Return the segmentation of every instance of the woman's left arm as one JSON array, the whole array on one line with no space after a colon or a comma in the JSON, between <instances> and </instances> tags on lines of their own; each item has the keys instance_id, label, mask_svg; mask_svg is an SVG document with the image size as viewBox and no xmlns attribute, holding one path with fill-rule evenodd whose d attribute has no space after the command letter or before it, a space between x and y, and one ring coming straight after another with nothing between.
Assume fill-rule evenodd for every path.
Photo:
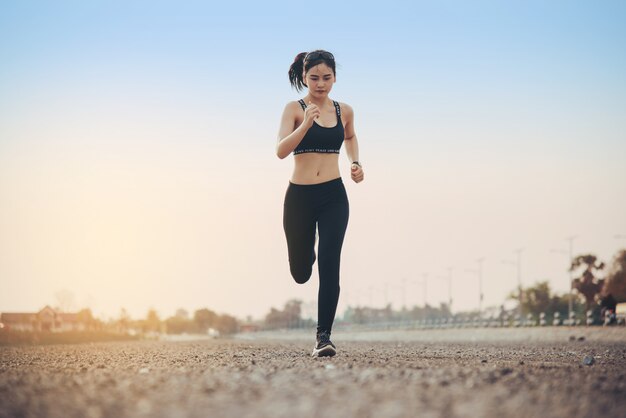
<instances>
[{"instance_id":1,"label":"woman's left arm","mask_svg":"<svg viewBox=\"0 0 626 418\"><path fill-rule=\"evenodd\" d=\"M342 103L342 106L346 120L344 134L345 134L344 138L345 148L351 163L351 179L357 183L361 182L364 178L364 173L361 165L359 161L359 152L358 143L354 127L354 112L351 106Z\"/></svg>"}]
</instances>

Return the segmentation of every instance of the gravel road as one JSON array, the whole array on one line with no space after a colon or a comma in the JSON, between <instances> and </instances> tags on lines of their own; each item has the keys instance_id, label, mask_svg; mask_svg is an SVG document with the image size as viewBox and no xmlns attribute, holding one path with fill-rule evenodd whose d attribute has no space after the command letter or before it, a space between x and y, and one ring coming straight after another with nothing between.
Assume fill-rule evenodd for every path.
<instances>
[{"instance_id":1,"label":"gravel road","mask_svg":"<svg viewBox=\"0 0 626 418\"><path fill-rule=\"evenodd\" d=\"M494 330L490 337L471 340L465 335L454 330L397 332L385 335L361 333L333 335L340 353L332 358L310 358L313 341L308 334L282 334L288 338L250 336L230 340L121 342L68 345L0 347L0 417L402 417L626 417L626 329L606 333L604 340L601 331L592 335L584 331L565 331L560 335L545 331L528 330L530 337L511 341L511 335Z\"/></svg>"}]
</instances>

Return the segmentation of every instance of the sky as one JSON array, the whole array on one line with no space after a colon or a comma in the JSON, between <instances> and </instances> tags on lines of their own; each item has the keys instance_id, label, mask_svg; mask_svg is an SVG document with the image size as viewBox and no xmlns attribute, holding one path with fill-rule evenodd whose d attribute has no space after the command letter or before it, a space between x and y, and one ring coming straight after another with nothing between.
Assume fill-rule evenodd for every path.
<instances>
[{"instance_id":1,"label":"sky","mask_svg":"<svg viewBox=\"0 0 626 418\"><path fill-rule=\"evenodd\" d=\"M557 292L567 292L570 236L574 255L592 253L607 263L626 243L626 3L619 1L391 1L373 4L349 1L332 3L157 1L25 1L0 3L0 312L32 312L57 303L59 291L75 295L70 310L88 307L100 318L118 317L122 307L137 319L153 308L164 318L183 308L190 312L207 307L219 313L258 318L292 298L304 300L304 314L314 316L318 282L316 269L310 282L298 286L290 276L282 220L282 205L294 158L277 159L275 148L281 113L286 103L304 96L290 87L286 71L297 53L321 48L331 51L337 59L337 79L330 98L352 105L365 179L360 185L351 181L345 148L340 157L340 168L350 201L350 219L342 253L339 316L348 305L435 305L448 300L448 272L451 267L453 312L478 308L478 259L482 259L483 307L500 305L517 285L516 250L521 248L521 280L524 287L546 279Z\"/></svg>"}]
</instances>

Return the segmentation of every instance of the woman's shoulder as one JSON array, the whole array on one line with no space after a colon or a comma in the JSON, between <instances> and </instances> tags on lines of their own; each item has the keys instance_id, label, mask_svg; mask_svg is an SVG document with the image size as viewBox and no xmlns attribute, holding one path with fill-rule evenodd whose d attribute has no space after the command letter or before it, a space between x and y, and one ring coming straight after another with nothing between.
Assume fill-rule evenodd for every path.
<instances>
[{"instance_id":1,"label":"woman's shoulder","mask_svg":"<svg viewBox=\"0 0 626 418\"><path fill-rule=\"evenodd\" d=\"M284 107L283 113L293 115L297 115L302 109L302 108L298 100L294 100L286 103Z\"/></svg>"},{"instance_id":2,"label":"woman's shoulder","mask_svg":"<svg viewBox=\"0 0 626 418\"><path fill-rule=\"evenodd\" d=\"M348 104L343 102L337 101L336 101L339 105L342 112L343 113L347 116L352 115L354 112L352 107Z\"/></svg>"},{"instance_id":3,"label":"woman's shoulder","mask_svg":"<svg viewBox=\"0 0 626 418\"><path fill-rule=\"evenodd\" d=\"M295 112L299 110L303 110L303 109L299 98L299 100L294 100L287 102L284 108L285 111L288 111Z\"/></svg>"}]
</instances>

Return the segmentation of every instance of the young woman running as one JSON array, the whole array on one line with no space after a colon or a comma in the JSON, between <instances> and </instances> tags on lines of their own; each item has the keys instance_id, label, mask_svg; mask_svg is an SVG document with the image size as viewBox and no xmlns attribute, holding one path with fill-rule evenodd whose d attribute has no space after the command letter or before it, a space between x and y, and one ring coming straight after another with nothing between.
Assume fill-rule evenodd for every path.
<instances>
[{"instance_id":1,"label":"young woman running","mask_svg":"<svg viewBox=\"0 0 626 418\"><path fill-rule=\"evenodd\" d=\"M293 152L295 165L286 193L284 204L283 225L286 237L291 275L301 285L309 280L316 257L315 250L316 228L319 234L318 255L318 266L320 283L318 295L318 321L316 343L312 356L332 356L336 354L336 346L329 340L338 302L339 292L340 255L349 216L349 203L339 170L339 152L343 142L351 165L351 179L357 183L363 181L364 175L358 156L358 145L354 127L354 112L350 106L330 99L329 94L336 80L335 61L333 54L323 50L316 50L311 52L298 54L289 69L289 81L298 92L308 87L308 94L302 99L288 103L283 111L276 150L277 155L281 160Z\"/></svg>"}]
</instances>

